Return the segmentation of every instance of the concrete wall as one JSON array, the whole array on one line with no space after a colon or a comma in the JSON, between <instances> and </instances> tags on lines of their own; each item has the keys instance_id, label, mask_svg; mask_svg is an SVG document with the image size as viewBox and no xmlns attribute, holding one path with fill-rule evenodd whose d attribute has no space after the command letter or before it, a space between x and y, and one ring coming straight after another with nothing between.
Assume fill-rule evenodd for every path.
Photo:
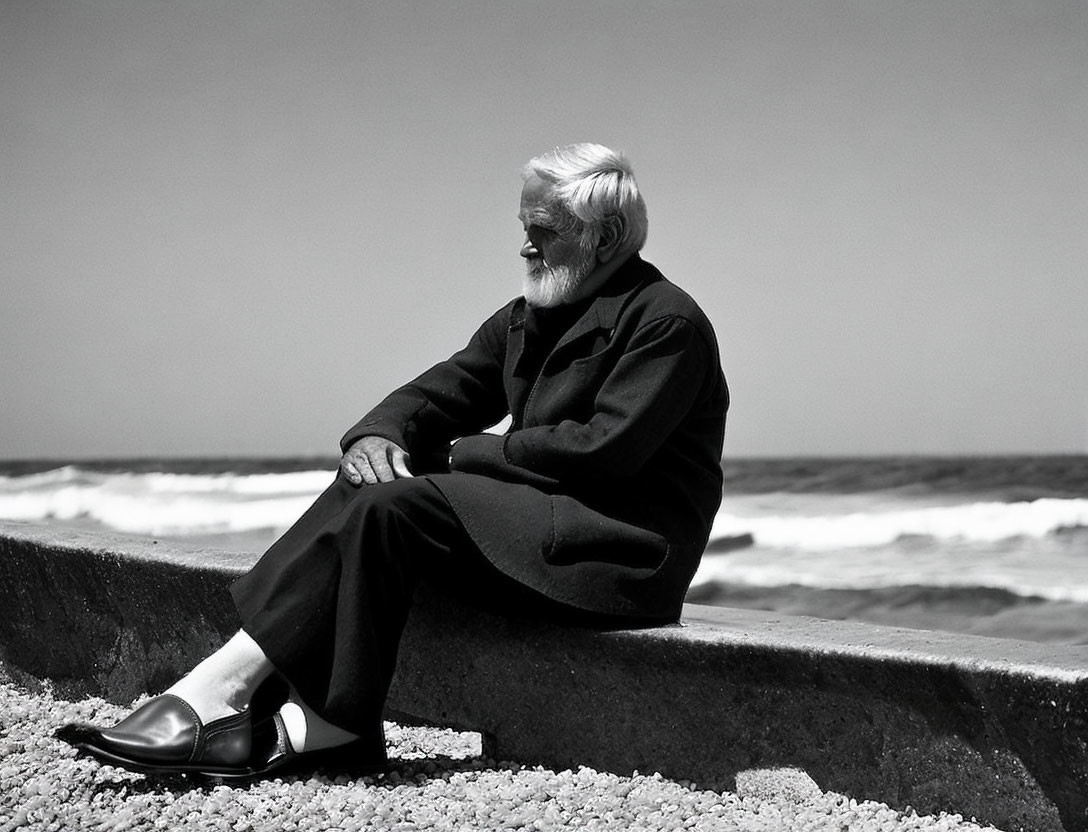
<instances>
[{"instance_id":1,"label":"concrete wall","mask_svg":"<svg viewBox=\"0 0 1088 832\"><path fill-rule=\"evenodd\" d=\"M954 811L1007 830L1088 830L1088 650L783 616L742 610L687 606L682 625L655 629L597 632L498 617L428 589L410 618L389 705L392 717L482 732L491 756L563 768L584 765L620 773L657 771L707 787L732 789L737 775L752 768L801 767L824 789L925 812ZM50 532L14 523L0 523L0 657L9 672L29 684L48 677L62 696L101 695L122 702L166 686L237 627L226 588L256 557L77 532Z\"/></svg>"}]
</instances>

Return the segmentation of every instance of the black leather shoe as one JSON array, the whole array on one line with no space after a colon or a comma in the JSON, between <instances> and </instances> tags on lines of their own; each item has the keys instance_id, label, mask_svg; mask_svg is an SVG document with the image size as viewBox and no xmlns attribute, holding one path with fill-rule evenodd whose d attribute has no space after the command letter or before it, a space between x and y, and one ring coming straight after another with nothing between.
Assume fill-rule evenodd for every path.
<instances>
[{"instance_id":1,"label":"black leather shoe","mask_svg":"<svg viewBox=\"0 0 1088 832\"><path fill-rule=\"evenodd\" d=\"M55 736L101 762L141 773L165 775L194 774L212 777L243 777L251 774L252 720L248 710L203 724L191 706L181 698L171 694L164 694L150 700L112 728L101 729L86 724L70 723L57 730Z\"/></svg>"}]
</instances>

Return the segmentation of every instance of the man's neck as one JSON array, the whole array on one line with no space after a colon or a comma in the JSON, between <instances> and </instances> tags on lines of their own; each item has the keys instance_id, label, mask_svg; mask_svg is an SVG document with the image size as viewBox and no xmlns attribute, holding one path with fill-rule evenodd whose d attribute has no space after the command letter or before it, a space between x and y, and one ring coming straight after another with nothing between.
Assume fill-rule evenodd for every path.
<instances>
[{"instance_id":1,"label":"man's neck","mask_svg":"<svg viewBox=\"0 0 1088 832\"><path fill-rule=\"evenodd\" d=\"M599 293L613 276L635 253L631 252L610 258L607 262L598 262L597 266L585 277L571 297L566 300L566 304L571 305L577 304Z\"/></svg>"}]
</instances>

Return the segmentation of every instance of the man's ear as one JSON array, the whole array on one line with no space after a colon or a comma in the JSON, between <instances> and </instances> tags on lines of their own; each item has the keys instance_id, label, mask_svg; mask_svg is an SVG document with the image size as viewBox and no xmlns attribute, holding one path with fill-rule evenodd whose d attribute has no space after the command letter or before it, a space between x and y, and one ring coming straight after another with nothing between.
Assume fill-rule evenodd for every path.
<instances>
[{"instance_id":1,"label":"man's ear","mask_svg":"<svg viewBox=\"0 0 1088 832\"><path fill-rule=\"evenodd\" d=\"M601 227L597 250L597 261L604 263L612 259L617 253L624 235L624 225L623 218L619 216L612 216L604 220Z\"/></svg>"}]
</instances>

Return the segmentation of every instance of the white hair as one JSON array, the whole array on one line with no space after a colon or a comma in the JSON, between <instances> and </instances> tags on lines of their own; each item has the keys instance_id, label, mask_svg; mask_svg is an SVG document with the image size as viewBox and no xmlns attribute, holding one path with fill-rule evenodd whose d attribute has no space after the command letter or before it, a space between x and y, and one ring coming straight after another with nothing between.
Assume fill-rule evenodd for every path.
<instances>
[{"instance_id":1,"label":"white hair","mask_svg":"<svg viewBox=\"0 0 1088 832\"><path fill-rule=\"evenodd\" d=\"M620 250L632 252L641 250L647 237L648 223L645 203L638 189L630 163L622 154L601 145L592 143L580 143L557 148L528 162L521 173L526 180L534 175L550 184L554 202L550 207L557 232L571 237L580 236L584 245L588 236L600 234L618 220Z\"/></svg>"}]
</instances>

